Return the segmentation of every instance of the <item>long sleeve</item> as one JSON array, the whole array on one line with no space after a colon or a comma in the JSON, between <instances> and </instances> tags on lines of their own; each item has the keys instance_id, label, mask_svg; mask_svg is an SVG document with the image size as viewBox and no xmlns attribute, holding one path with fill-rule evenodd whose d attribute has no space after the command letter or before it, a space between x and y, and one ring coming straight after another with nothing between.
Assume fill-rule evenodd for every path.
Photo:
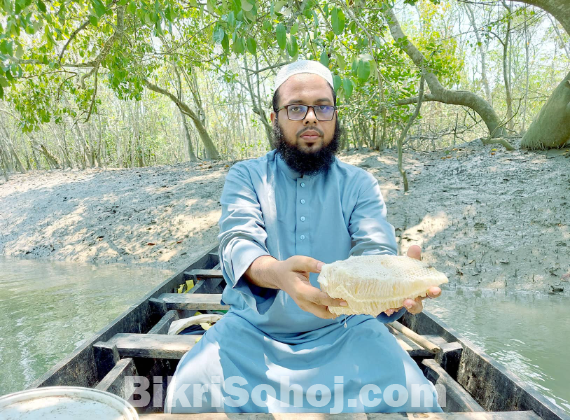
<instances>
[{"instance_id":1,"label":"long sleeve","mask_svg":"<svg viewBox=\"0 0 570 420\"><path fill-rule=\"evenodd\" d=\"M397 245L394 228L386 219L387 211L378 183L372 175L366 173L367 177L362 183L358 196L357 202L350 217L349 226L349 230L353 246L350 251L350 256L371 255L397 255Z\"/></svg>"},{"instance_id":2,"label":"long sleeve","mask_svg":"<svg viewBox=\"0 0 570 420\"><path fill-rule=\"evenodd\" d=\"M243 276L251 264L259 257L270 254L266 246L267 235L260 205L249 173L242 165L236 164L230 170L227 175L221 198L222 214L219 222L220 232L218 236L219 242L219 255L222 272L228 286L241 293L247 305L262 314L266 312L273 302L277 294L277 290L262 288L248 282Z\"/></svg>"}]
</instances>

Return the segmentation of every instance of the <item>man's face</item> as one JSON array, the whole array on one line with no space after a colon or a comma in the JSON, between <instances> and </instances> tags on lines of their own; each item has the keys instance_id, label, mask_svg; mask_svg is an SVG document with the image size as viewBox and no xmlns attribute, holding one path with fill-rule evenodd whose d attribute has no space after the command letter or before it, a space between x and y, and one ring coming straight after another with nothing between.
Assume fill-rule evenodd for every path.
<instances>
[{"instance_id":1,"label":"man's face","mask_svg":"<svg viewBox=\"0 0 570 420\"><path fill-rule=\"evenodd\" d=\"M318 121L313 108L309 108L307 114L303 120L289 120L286 109L280 110L278 114L271 112L271 118L274 128L274 137L275 145L288 165L299 172L309 174L317 173L328 168L334 159L334 155L338 149L338 144L340 132L336 113L331 121ZM334 105L331 87L323 78L317 75L304 73L292 76L279 87L279 108L288 105L298 104L307 105Z\"/></svg>"}]
</instances>

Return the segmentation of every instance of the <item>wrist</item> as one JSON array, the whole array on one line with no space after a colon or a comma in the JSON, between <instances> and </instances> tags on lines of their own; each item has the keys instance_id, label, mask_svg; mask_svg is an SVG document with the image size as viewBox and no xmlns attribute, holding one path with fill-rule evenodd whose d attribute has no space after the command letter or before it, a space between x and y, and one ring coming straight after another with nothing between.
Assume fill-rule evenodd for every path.
<instances>
[{"instance_id":1,"label":"wrist","mask_svg":"<svg viewBox=\"0 0 570 420\"><path fill-rule=\"evenodd\" d=\"M253 262L245 273L247 280L251 283L261 287L276 289L281 289L280 279L282 277L278 274L280 263L280 261L269 255L265 255L259 257Z\"/></svg>"}]
</instances>

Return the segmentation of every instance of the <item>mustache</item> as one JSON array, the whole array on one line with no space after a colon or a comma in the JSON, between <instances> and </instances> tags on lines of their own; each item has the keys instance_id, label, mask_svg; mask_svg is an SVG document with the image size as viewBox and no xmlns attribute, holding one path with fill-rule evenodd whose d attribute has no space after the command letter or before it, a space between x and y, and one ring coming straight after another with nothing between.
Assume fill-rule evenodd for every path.
<instances>
[{"instance_id":1,"label":"mustache","mask_svg":"<svg viewBox=\"0 0 570 420\"><path fill-rule=\"evenodd\" d=\"M318 128L314 127L306 127L297 132L297 137L301 136L304 133L308 131L316 131L320 136L324 136L324 132Z\"/></svg>"}]
</instances>

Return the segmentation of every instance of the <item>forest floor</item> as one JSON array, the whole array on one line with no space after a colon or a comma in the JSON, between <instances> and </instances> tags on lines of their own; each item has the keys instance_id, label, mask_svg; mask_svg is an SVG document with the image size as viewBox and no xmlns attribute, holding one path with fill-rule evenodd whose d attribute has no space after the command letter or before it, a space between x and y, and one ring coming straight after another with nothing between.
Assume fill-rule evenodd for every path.
<instances>
[{"instance_id":1,"label":"forest floor","mask_svg":"<svg viewBox=\"0 0 570 420\"><path fill-rule=\"evenodd\" d=\"M421 245L423 258L450 277L450 287L461 286L496 289L537 291L570 294L570 149L551 150L546 152L505 151L502 146L485 146L477 140L446 151L405 153L404 160L411 189L405 194L397 167L397 153L393 149L380 153L363 149L338 154L342 161L364 168L378 178L388 209L388 219L396 229L401 255L413 244ZM230 162L191 163L145 168L36 171L12 176L9 182L0 181L0 255L97 263L117 263L140 264L175 270L181 269L217 242L218 220L221 214L219 200Z\"/></svg>"}]
</instances>

